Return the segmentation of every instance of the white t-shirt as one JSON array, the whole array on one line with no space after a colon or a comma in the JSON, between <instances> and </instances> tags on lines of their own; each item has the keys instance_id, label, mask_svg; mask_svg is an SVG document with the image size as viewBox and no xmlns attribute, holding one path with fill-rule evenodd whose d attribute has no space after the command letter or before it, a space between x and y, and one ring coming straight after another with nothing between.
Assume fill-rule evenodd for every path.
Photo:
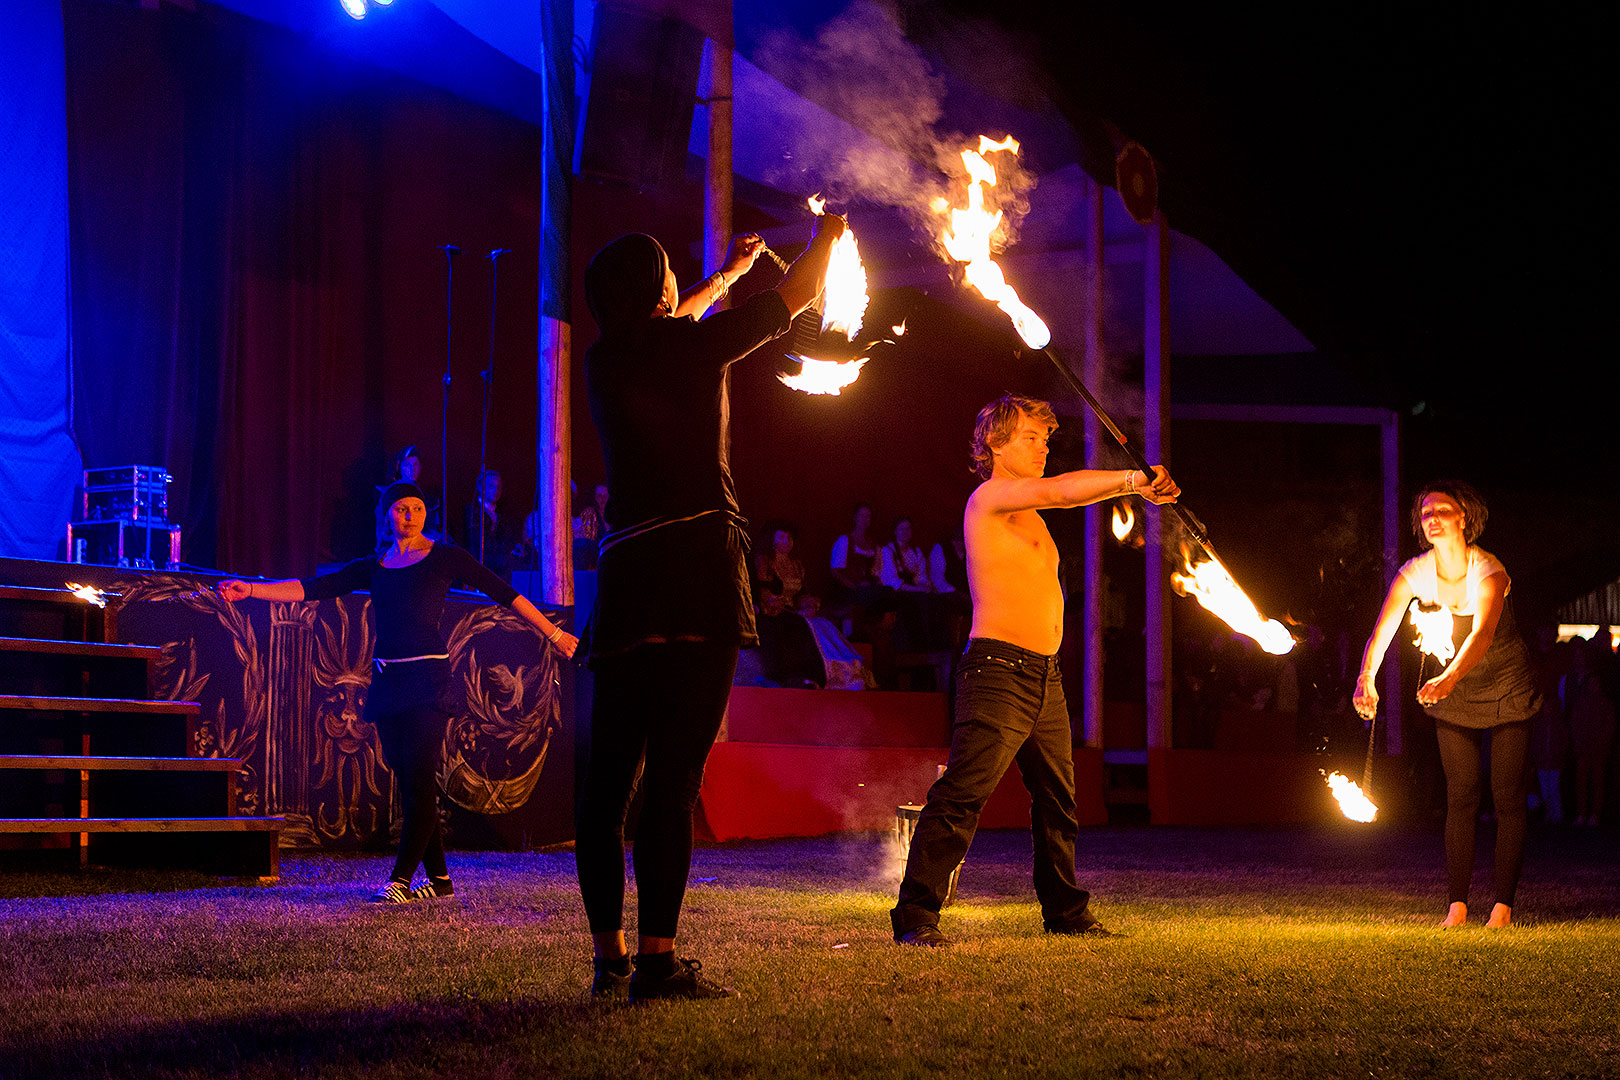
<instances>
[{"instance_id":1,"label":"white t-shirt","mask_svg":"<svg viewBox=\"0 0 1620 1080\"><path fill-rule=\"evenodd\" d=\"M1478 612L1479 588L1482 581L1497 574L1506 575L1505 567L1496 557L1471 544L1467 549L1469 559L1466 580L1466 588L1463 607L1449 609L1457 616L1472 616ZM1421 602L1432 605L1440 603L1435 552L1432 548L1402 565L1399 575L1406 579L1414 594ZM1504 597L1511 588L1510 578L1503 590Z\"/></svg>"}]
</instances>

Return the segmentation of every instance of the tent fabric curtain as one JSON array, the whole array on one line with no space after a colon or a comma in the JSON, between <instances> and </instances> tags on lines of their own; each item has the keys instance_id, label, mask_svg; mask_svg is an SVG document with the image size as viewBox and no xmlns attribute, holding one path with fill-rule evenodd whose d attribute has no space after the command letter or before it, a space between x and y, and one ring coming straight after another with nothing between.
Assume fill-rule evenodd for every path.
<instances>
[{"instance_id":1,"label":"tent fabric curtain","mask_svg":"<svg viewBox=\"0 0 1620 1080\"><path fill-rule=\"evenodd\" d=\"M0 556L51 559L62 547L82 464L70 431L71 387L68 316L67 149L64 127L64 49L60 0L13 0L6 7L4 32L0 32L0 192L6 207L0 215L0 494Z\"/></svg>"},{"instance_id":2,"label":"tent fabric curtain","mask_svg":"<svg viewBox=\"0 0 1620 1080\"><path fill-rule=\"evenodd\" d=\"M368 551L374 542L373 502L393 451L405 443L437 444L444 355L443 256L434 246L451 241L469 250L458 263L454 397L450 419L452 514L471 495L481 403L477 374L489 351L488 268L475 251L500 245L530 256L503 264L495 350L522 362L499 365L489 444L512 492L531 488L533 417L536 285L538 251L539 131L532 126L329 52L286 31L205 5L154 12L95 0L66 0L69 171L77 389L75 421L87 463L165 465L175 477L169 516L183 525L185 561L247 574L292 575ZM436 455L424 455L426 488L438 489Z\"/></svg>"}]
</instances>

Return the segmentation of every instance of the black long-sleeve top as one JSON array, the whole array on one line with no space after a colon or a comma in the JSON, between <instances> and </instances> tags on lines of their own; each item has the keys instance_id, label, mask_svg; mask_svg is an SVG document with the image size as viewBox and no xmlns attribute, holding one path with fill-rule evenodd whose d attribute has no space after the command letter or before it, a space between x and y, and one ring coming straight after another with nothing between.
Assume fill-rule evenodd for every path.
<instances>
[{"instance_id":1,"label":"black long-sleeve top","mask_svg":"<svg viewBox=\"0 0 1620 1080\"><path fill-rule=\"evenodd\" d=\"M457 579L485 593L502 606L510 607L520 593L463 549L444 543L435 543L426 557L408 567L385 568L374 555L357 559L331 573L301 581L306 600L326 599L357 591L370 591L376 628L376 656L386 660L445 653L448 647L439 627L447 591Z\"/></svg>"}]
</instances>

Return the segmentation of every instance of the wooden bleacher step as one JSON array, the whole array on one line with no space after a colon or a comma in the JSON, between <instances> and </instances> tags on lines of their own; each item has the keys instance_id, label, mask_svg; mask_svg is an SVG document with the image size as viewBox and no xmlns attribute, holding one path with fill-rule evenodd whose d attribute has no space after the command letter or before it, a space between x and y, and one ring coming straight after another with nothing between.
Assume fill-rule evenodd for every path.
<instances>
[{"instance_id":1,"label":"wooden bleacher step","mask_svg":"<svg viewBox=\"0 0 1620 1080\"><path fill-rule=\"evenodd\" d=\"M235 772L241 768L241 759L222 758L64 755L0 755L0 770L9 769L82 771L90 770L180 772Z\"/></svg>"},{"instance_id":2,"label":"wooden bleacher step","mask_svg":"<svg viewBox=\"0 0 1620 1080\"><path fill-rule=\"evenodd\" d=\"M147 660L161 658L162 647L73 640L0 637L0 652L40 653L51 655L71 655L101 658Z\"/></svg>"},{"instance_id":3,"label":"wooden bleacher step","mask_svg":"<svg viewBox=\"0 0 1620 1080\"><path fill-rule=\"evenodd\" d=\"M108 698L94 698L30 695L0 695L0 709L40 711L142 715L199 715L201 710L200 704L195 702Z\"/></svg>"},{"instance_id":4,"label":"wooden bleacher step","mask_svg":"<svg viewBox=\"0 0 1620 1080\"><path fill-rule=\"evenodd\" d=\"M218 817L116 818L73 817L39 818L0 818L0 833L70 834L75 833L166 833L278 832L285 824L284 817L223 816Z\"/></svg>"}]
</instances>

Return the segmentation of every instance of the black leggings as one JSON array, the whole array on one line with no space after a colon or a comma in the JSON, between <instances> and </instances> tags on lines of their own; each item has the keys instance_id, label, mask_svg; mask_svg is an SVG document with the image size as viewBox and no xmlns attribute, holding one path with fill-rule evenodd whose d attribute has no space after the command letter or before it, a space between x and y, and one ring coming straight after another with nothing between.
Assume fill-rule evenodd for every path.
<instances>
[{"instance_id":1,"label":"black leggings","mask_svg":"<svg viewBox=\"0 0 1620 1080\"><path fill-rule=\"evenodd\" d=\"M622 930L625 880L623 842L626 814L638 781L644 790L633 849L638 902L638 934L648 937L675 937L693 847L693 815L707 758L723 719L738 656L738 647L701 642L640 645L626 654L596 661L589 758L576 831L576 861L581 892L592 934Z\"/></svg>"},{"instance_id":2,"label":"black leggings","mask_svg":"<svg viewBox=\"0 0 1620 1080\"><path fill-rule=\"evenodd\" d=\"M437 777L447 729L445 697L449 681L449 661L420 661L389 666L374 677L368 696L366 719L376 726L386 762L396 777L402 805L403 827L392 878L409 883L419 863L430 876L444 878L448 874L437 803Z\"/></svg>"},{"instance_id":3,"label":"black leggings","mask_svg":"<svg viewBox=\"0 0 1620 1080\"><path fill-rule=\"evenodd\" d=\"M1480 764L1482 744L1488 731L1491 760L1490 778L1497 825L1494 873L1495 901L1512 907L1522 864L1527 827L1526 760L1529 737L1529 722L1507 723L1483 730L1465 728L1436 720L1436 735L1447 788L1445 839L1450 903L1467 902L1475 851L1475 825L1481 798Z\"/></svg>"}]
</instances>

